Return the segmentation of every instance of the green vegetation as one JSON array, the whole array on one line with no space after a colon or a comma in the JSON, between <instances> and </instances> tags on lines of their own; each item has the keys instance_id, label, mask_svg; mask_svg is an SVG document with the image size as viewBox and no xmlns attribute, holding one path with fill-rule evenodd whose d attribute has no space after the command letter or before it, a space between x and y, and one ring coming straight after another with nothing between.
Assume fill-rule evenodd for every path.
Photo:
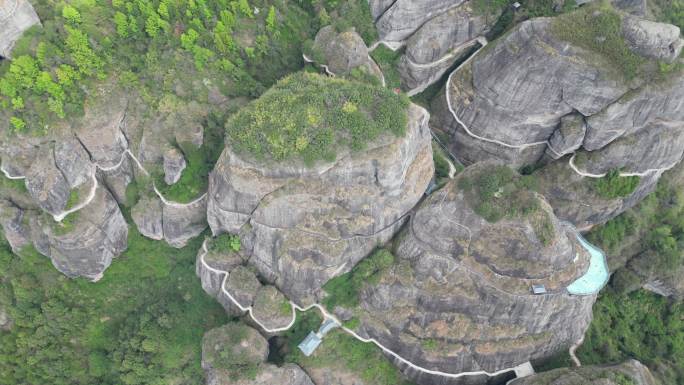
<instances>
[{"instance_id":1,"label":"green vegetation","mask_svg":"<svg viewBox=\"0 0 684 385\"><path fill-rule=\"evenodd\" d=\"M474 10L476 14L489 16L493 15L497 15L505 9L509 4L509 0L474 0L472 4Z\"/></svg>"},{"instance_id":2,"label":"green vegetation","mask_svg":"<svg viewBox=\"0 0 684 385\"><path fill-rule=\"evenodd\" d=\"M438 180L448 178L450 170L449 163L447 156L442 148L438 144L433 141L433 158L435 170L435 176Z\"/></svg>"},{"instance_id":3,"label":"green vegetation","mask_svg":"<svg viewBox=\"0 0 684 385\"><path fill-rule=\"evenodd\" d=\"M6 191L10 194L14 192L24 194L29 192L26 187L25 180L21 179L11 179L7 178L2 174L0 174L0 193L4 193Z\"/></svg>"},{"instance_id":4,"label":"green vegetation","mask_svg":"<svg viewBox=\"0 0 684 385\"><path fill-rule=\"evenodd\" d=\"M640 75L644 64L646 60L629 49L622 35L622 16L608 4L591 4L573 12L562 15L554 19L552 26L552 31L557 37L594 53L597 59L602 60L608 68L614 68L625 80L630 80Z\"/></svg>"},{"instance_id":5,"label":"green vegetation","mask_svg":"<svg viewBox=\"0 0 684 385\"><path fill-rule=\"evenodd\" d=\"M66 216L63 220L59 222L55 222L53 218L46 214L45 217L47 223L51 223L53 232L56 235L64 235L69 233L74 230L75 226L78 222L78 220L80 213L77 211Z\"/></svg>"},{"instance_id":6,"label":"green vegetation","mask_svg":"<svg viewBox=\"0 0 684 385\"><path fill-rule=\"evenodd\" d=\"M363 0L311 0L311 2L317 10L318 17L322 25L329 24L332 20L332 24L338 32L342 32L353 29L362 37L367 46L378 39L377 31L374 24L367 1Z\"/></svg>"},{"instance_id":7,"label":"green vegetation","mask_svg":"<svg viewBox=\"0 0 684 385\"><path fill-rule=\"evenodd\" d=\"M70 209L72 208L80 202L80 197L79 190L77 189L71 189L70 194L66 204L66 209Z\"/></svg>"},{"instance_id":8,"label":"green vegetation","mask_svg":"<svg viewBox=\"0 0 684 385\"><path fill-rule=\"evenodd\" d=\"M193 143L180 143L176 146L183 154L186 161L186 167L182 172L180 179L174 185L167 185L164 180L163 174L160 169L155 175L155 183L159 190L166 199L182 203L187 203L197 198L207 190L208 184L208 175L213 168L223 149L224 137L225 130L223 128L225 117L216 113L210 113L208 117L202 121L203 133L203 144L198 149Z\"/></svg>"},{"instance_id":9,"label":"green vegetation","mask_svg":"<svg viewBox=\"0 0 684 385\"><path fill-rule=\"evenodd\" d=\"M620 171L617 169L613 169L607 173L604 177L596 179L594 185L594 189L599 196L606 199L612 199L629 196L633 192L639 184L640 180L639 176L625 176L627 177L620 176Z\"/></svg>"},{"instance_id":10,"label":"green vegetation","mask_svg":"<svg viewBox=\"0 0 684 385\"><path fill-rule=\"evenodd\" d=\"M204 360L213 367L227 370L231 379L254 379L257 375L262 358L250 338L253 336L261 338L257 331L242 323L232 322L215 329L214 329L205 334L203 340L203 348Z\"/></svg>"},{"instance_id":11,"label":"green vegetation","mask_svg":"<svg viewBox=\"0 0 684 385\"><path fill-rule=\"evenodd\" d=\"M212 239L209 243L208 249L211 251L216 252L220 254L226 254L232 252L236 252L240 251L241 247L241 242L239 236L231 234L225 233Z\"/></svg>"},{"instance_id":12,"label":"green vegetation","mask_svg":"<svg viewBox=\"0 0 684 385\"><path fill-rule=\"evenodd\" d=\"M398 69L399 60L404 53L404 49L393 51L382 44L381 44L369 54L380 68L384 75L387 87L391 89L401 89L401 76Z\"/></svg>"},{"instance_id":13,"label":"green vegetation","mask_svg":"<svg viewBox=\"0 0 684 385\"><path fill-rule=\"evenodd\" d=\"M226 322L224 309L204 293L194 273L195 254L200 242L198 238L182 249L175 249L163 243L144 238L131 227L129 231L129 249L114 262L100 282L94 283L81 279L68 279L52 267L49 260L28 248L18 256L12 254L3 239L0 245L0 304L14 321L12 331L0 333L0 384L52 384L57 385L126 384L203 384L203 372L200 366L200 341L204 332Z\"/></svg>"},{"instance_id":14,"label":"green vegetation","mask_svg":"<svg viewBox=\"0 0 684 385\"><path fill-rule=\"evenodd\" d=\"M648 2L648 6L652 13L654 14L658 21L669 23L675 25L680 28L680 30L684 31L684 0L653 0Z\"/></svg>"},{"instance_id":15,"label":"green vegetation","mask_svg":"<svg viewBox=\"0 0 684 385\"><path fill-rule=\"evenodd\" d=\"M331 22L330 15L335 15L335 22L355 27L366 38L373 39L374 30L366 3L362 1L346 2L326 1L323 8L319 1L305 0L294 2L283 0L169 0L115 1L91 0L57 4L46 0L38 0L32 3L41 17L42 27L31 28L17 43L13 52L13 60L0 62L0 102L3 117L13 131L44 134L49 127L60 127L55 123L67 119L77 119L82 116L85 99L104 83L118 84L127 88L154 108L168 95L175 95L184 100L206 101L207 79L226 96L256 97L281 77L301 68L301 43L314 35L320 26Z\"/></svg>"},{"instance_id":16,"label":"green vegetation","mask_svg":"<svg viewBox=\"0 0 684 385\"><path fill-rule=\"evenodd\" d=\"M239 111L226 122L227 135L230 143L236 151L251 153L259 159L273 159L277 161L299 158L310 164L318 160L333 161L338 147L347 146L355 151L362 150L366 144L386 132L399 136L406 131L408 99L404 96L396 95L392 91L357 82L329 78L319 75L301 72L280 81L260 98Z\"/></svg>"},{"instance_id":17,"label":"green vegetation","mask_svg":"<svg viewBox=\"0 0 684 385\"><path fill-rule=\"evenodd\" d=\"M602 294L594 306L594 318L583 343L577 354L583 365L613 363L621 362L633 357L646 364L665 384L678 384L684 382L684 304L673 302L666 298L642 290L624 296L609 290Z\"/></svg>"},{"instance_id":18,"label":"green vegetation","mask_svg":"<svg viewBox=\"0 0 684 385\"><path fill-rule=\"evenodd\" d=\"M589 236L590 240L607 252L612 269L616 272L611 283L614 289L622 293L637 289L649 277L673 278L684 261L684 196L681 186L681 177L676 169L661 178L655 191L636 206L604 224L593 229Z\"/></svg>"},{"instance_id":19,"label":"green vegetation","mask_svg":"<svg viewBox=\"0 0 684 385\"><path fill-rule=\"evenodd\" d=\"M394 264L395 258L391 252L385 249L379 249L356 265L351 271L328 281L323 287L327 294L323 302L326 307L331 310L336 306L353 307L357 305L359 300L358 296L361 289L368 284L374 284L378 282L383 272Z\"/></svg>"},{"instance_id":20,"label":"green vegetation","mask_svg":"<svg viewBox=\"0 0 684 385\"><path fill-rule=\"evenodd\" d=\"M496 165L483 170L479 170L475 175L461 176L458 181L458 186L465 191L467 199L472 206L475 212L489 222L496 222L504 218L527 218L533 227L537 237L543 245L548 245L553 239L553 226L547 213L541 209L539 200L533 191L535 187L534 177L529 175L519 175L508 167Z\"/></svg>"},{"instance_id":21,"label":"green vegetation","mask_svg":"<svg viewBox=\"0 0 684 385\"><path fill-rule=\"evenodd\" d=\"M296 346L313 330L318 330L322 320L317 312L309 311L305 313L298 313L297 321L293 327L277 339L272 349L269 361L279 364L285 362L293 362L306 369L323 368L334 371L342 375L351 375L358 378L368 385L410 385L404 378L399 371L382 353L374 344L361 342L336 328L326 336L321 344L311 357L305 357Z\"/></svg>"}]
</instances>

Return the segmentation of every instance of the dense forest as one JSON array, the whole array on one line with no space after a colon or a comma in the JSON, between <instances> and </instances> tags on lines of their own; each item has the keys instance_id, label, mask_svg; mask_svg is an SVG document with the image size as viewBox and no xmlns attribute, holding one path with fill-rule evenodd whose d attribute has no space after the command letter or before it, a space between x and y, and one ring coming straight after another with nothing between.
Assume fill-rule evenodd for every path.
<instances>
[{"instance_id":1,"label":"dense forest","mask_svg":"<svg viewBox=\"0 0 684 385\"><path fill-rule=\"evenodd\" d=\"M142 237L131 226L128 251L112 265L103 279L95 284L83 279L68 279L52 267L48 259L29 249L15 256L3 240L0 246L0 306L6 310L13 324L10 332L0 332L0 384L199 384L203 383L203 373L200 367L200 341L205 332L226 322L227 318L222 307L204 293L194 273L195 254L201 240L197 239L183 249L175 249L163 243Z\"/></svg>"},{"instance_id":2,"label":"dense forest","mask_svg":"<svg viewBox=\"0 0 684 385\"><path fill-rule=\"evenodd\" d=\"M161 110L203 97L193 94L194 83L214 82L226 96L254 100L280 79L304 67L301 52L322 25L333 24L338 31L354 27L368 44L378 38L365 0L81 0L58 3L39 0L32 2L43 24L28 31L15 47L12 60L0 61L0 120L14 132L44 135L84 116L84 101L101 87L114 85L138 94L149 108ZM12 330L0 331L0 385L31 384L204 384L200 346L203 333L229 321L223 308L202 290L194 266L202 236L179 250L144 237L129 225L128 248L97 283L64 277L31 247L13 254L0 232L0 307L12 322ZM634 357L648 365L667 384L684 383L684 307L681 300L661 297L640 288L654 277L680 278L684 261L684 193L679 170L662 177L657 190L634 208L592 230L588 238L607 252L614 275L594 307L594 320L578 356L585 364L607 364ZM260 125L245 125L284 107L270 102L267 96L238 113L213 111L204 122L206 147L185 150L189 165L179 185L162 187L165 197L187 202L206 190L207 176L222 149L224 127L242 141L243 150L280 159L300 158L307 162L330 158L338 142L329 129L326 137L292 131L268 144L260 143L252 132L272 129L274 121L262 121ZM343 365L381 383L398 383L400 374L373 346L358 344L341 333L333 335L325 350L338 353L323 363L301 356L294 345L321 320L305 317L281 338L274 362L288 361L320 366ZM404 117L394 113L407 105L406 97L351 82L344 87L356 87L359 103L336 107L334 119L352 116L351 146L363 147L363 140L404 125ZM360 287L394 258L385 251L379 251L348 273L328 283L328 305L353 303ZM512 177L503 175L506 182L476 181L490 190L467 189L481 199L480 211L494 215L537 209L512 200L504 207L490 207L484 201ZM618 179L616 170L596 184L597 193L609 199L630 194L639 182L637 177ZM684 28L684 3L680 0L655 0L650 6L658 18ZM327 128L331 125L305 113L310 105L320 109L319 100L303 96L287 106L297 119L308 119L312 126ZM399 84L398 75L391 72L399 55L382 47L372 53L393 87ZM380 98L383 110L373 111L386 123L376 132L368 132L365 107ZM525 17L548 15L552 1L529 1ZM299 74L294 78L315 93L330 92L313 78ZM507 9L491 34L501 35L515 16ZM276 97L302 90L286 82L272 89ZM439 176L448 175L449 165L443 156L437 158ZM503 7L503 1L475 1L478 8ZM231 248L239 248L237 240L225 238ZM378 371L363 371L370 361ZM425 92L436 94L443 82ZM626 76L635 76L628 67Z\"/></svg>"}]
</instances>

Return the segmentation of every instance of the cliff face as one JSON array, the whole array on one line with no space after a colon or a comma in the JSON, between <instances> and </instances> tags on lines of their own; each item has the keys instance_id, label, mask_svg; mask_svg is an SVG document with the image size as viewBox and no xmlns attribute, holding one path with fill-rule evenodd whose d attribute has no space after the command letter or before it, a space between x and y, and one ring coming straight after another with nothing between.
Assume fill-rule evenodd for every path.
<instances>
[{"instance_id":1,"label":"cliff face","mask_svg":"<svg viewBox=\"0 0 684 385\"><path fill-rule=\"evenodd\" d=\"M206 195L186 204L167 199L156 189L153 178L172 143L188 143L192 146L202 145L202 127L186 129L187 120L197 121L202 118L201 107L192 103L166 116L160 111L151 110L134 95L125 95L111 85L103 85L102 94L89 97L83 117L55 127L43 137L9 133L6 127L0 127L0 156L3 174L16 187L0 189L0 222L13 248L17 250L28 244L33 244L39 252L49 257L57 268L70 277L82 276L94 280L99 279L112 260L126 249L128 228L120 207L132 205L132 216L141 234L154 239L164 240L179 248L206 228ZM131 184L135 186L136 194L126 194Z\"/></svg>"},{"instance_id":2,"label":"cliff face","mask_svg":"<svg viewBox=\"0 0 684 385\"><path fill-rule=\"evenodd\" d=\"M577 368L567 368L557 369L530 376L525 378L513 380L510 384L517 385L618 385L627 383L637 385L658 385L658 383L650 372L648 368L636 360L630 360L622 364L610 366L584 366Z\"/></svg>"},{"instance_id":3,"label":"cliff face","mask_svg":"<svg viewBox=\"0 0 684 385\"><path fill-rule=\"evenodd\" d=\"M381 40L398 43L402 42L408 38L422 25L433 17L461 4L463 0L421 0L417 1L405 0L399 0L392 2L380 0L378 1L374 0L370 2L373 15L377 17L376 25Z\"/></svg>"},{"instance_id":4,"label":"cliff face","mask_svg":"<svg viewBox=\"0 0 684 385\"><path fill-rule=\"evenodd\" d=\"M470 3L464 3L438 15L423 24L406 42L406 49L400 60L398 67L402 80L402 85L412 94L418 93L441 78L441 76L459 60L464 59L471 49L481 44L479 40L486 34L496 20L498 15L485 15L474 11Z\"/></svg>"},{"instance_id":5,"label":"cliff face","mask_svg":"<svg viewBox=\"0 0 684 385\"><path fill-rule=\"evenodd\" d=\"M262 276L274 283L290 298L297 301L311 300L314 292L329 279L348 270L380 243L388 241L404 221L408 212L424 193L433 173L432 155L427 112L413 104L408 111L409 121L406 134L402 137L384 136L360 152L340 152L335 162L316 165L310 168L293 164L267 164L249 159L235 153L227 146L210 177L208 211L208 221L215 235L224 232L241 233L251 251L250 264L256 267Z\"/></svg>"},{"instance_id":6,"label":"cliff face","mask_svg":"<svg viewBox=\"0 0 684 385\"><path fill-rule=\"evenodd\" d=\"M525 215L515 215L490 222L474 211L473 197L461 186L496 170L496 166L486 164L470 167L454 181L434 193L421 204L395 242L395 264L381 274L376 283L365 284L359 296L360 303L352 312L360 321L359 332L376 339L411 362L429 369L456 373L466 371L482 371L493 372L513 367L532 359L548 356L571 345L582 336L591 319L591 308L596 296L570 296L564 288L587 270L589 257L577 240L575 231L559 222L543 199L531 193L525 199L537 208ZM530 289L532 284L544 284L548 293L544 295L532 295Z\"/></svg>"},{"instance_id":7,"label":"cliff face","mask_svg":"<svg viewBox=\"0 0 684 385\"><path fill-rule=\"evenodd\" d=\"M41 24L38 16L30 3L26 0L3 0L0 4L0 24L3 26L0 30L0 57L6 58L10 57L12 48L23 32L35 25Z\"/></svg>"}]
</instances>

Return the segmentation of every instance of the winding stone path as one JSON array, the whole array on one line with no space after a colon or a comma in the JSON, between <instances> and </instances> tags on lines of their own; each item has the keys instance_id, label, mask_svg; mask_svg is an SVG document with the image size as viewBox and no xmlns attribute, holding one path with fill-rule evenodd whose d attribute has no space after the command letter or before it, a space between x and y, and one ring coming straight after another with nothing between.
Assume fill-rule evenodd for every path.
<instances>
[{"instance_id":1,"label":"winding stone path","mask_svg":"<svg viewBox=\"0 0 684 385\"><path fill-rule=\"evenodd\" d=\"M303 308L290 300L290 305L292 309L292 318L290 322L287 326L276 328L267 328L261 321L255 317L251 306L244 306L238 302L232 294L227 290L225 285L229 276L229 272L212 267L205 261L205 257L208 252L206 238L202 245L202 251L200 255L199 260L203 267L219 276L223 276L220 289L230 300L236 306L242 311L248 313L251 319L267 333L276 333L285 331L291 328L296 321L296 311L305 312L314 308L318 310L325 319L331 319L341 325L343 325L341 321L334 315L330 313L322 306L316 303ZM383 345L375 339L371 338L365 338L345 326L341 326L341 330L358 340L364 343L371 343L375 345L387 354L393 357L402 363L415 370L427 374L450 378L458 378L468 376L484 376L492 377L511 372L517 372L518 368L524 364L515 367L503 369L495 372L477 371L454 373L449 373L425 368L417 365L406 359Z\"/></svg>"}]
</instances>

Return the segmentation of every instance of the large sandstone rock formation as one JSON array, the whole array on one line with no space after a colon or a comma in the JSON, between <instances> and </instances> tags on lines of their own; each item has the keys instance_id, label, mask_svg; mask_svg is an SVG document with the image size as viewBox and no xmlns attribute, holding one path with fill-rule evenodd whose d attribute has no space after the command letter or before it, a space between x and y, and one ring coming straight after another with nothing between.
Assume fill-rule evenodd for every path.
<instances>
[{"instance_id":1,"label":"large sandstone rock formation","mask_svg":"<svg viewBox=\"0 0 684 385\"><path fill-rule=\"evenodd\" d=\"M402 80L402 86L412 94L420 92L439 79L456 62L466 56L473 48L479 44L478 40L486 33L496 20L497 15L489 15L479 14L474 11L470 3L464 3L442 13L423 24L406 42L406 49L400 60L398 67Z\"/></svg>"},{"instance_id":2,"label":"large sandstone rock formation","mask_svg":"<svg viewBox=\"0 0 684 385\"><path fill-rule=\"evenodd\" d=\"M38 16L30 3L26 0L0 0L0 24L3 28L0 28L0 57L5 58L9 58L13 47L16 41L21 37L22 33L31 27L40 23Z\"/></svg>"},{"instance_id":3,"label":"large sandstone rock formation","mask_svg":"<svg viewBox=\"0 0 684 385\"><path fill-rule=\"evenodd\" d=\"M562 172L565 179L559 180L554 172L541 172L542 178L549 177L554 179L545 192L560 217L583 226L601 223L637 202L652 190L660 174L680 161L684 152L684 74L680 71L662 75L664 79L648 81L638 77L627 82L611 65L604 64L594 53L559 39L554 31L554 19L540 18L521 23L510 32L483 49L469 62L451 75L443 93L433 104L433 126L448 135L452 152L467 164L489 159L497 159L519 167L536 163L563 162L565 166L555 166L555 172ZM656 58L663 62L678 60L683 41L676 26L647 21L618 13L623 19L622 35L628 47L646 60ZM615 169L620 169L623 174L642 176L642 182L635 193L626 198L594 205L583 192L572 188L581 177L572 177L573 172L591 178L598 178ZM575 203L583 201L594 208L585 209Z\"/></svg>"},{"instance_id":4,"label":"large sandstone rock formation","mask_svg":"<svg viewBox=\"0 0 684 385\"><path fill-rule=\"evenodd\" d=\"M509 383L511 385L619 385L623 384L644 385L658 385L657 381L646 366L635 360L630 360L622 364L610 366L584 366L577 368L563 368L537 374L520 379L516 379Z\"/></svg>"},{"instance_id":5,"label":"large sandstone rock formation","mask_svg":"<svg viewBox=\"0 0 684 385\"><path fill-rule=\"evenodd\" d=\"M351 311L360 320L359 333L373 338L411 362L429 369L452 373L485 371L491 373L513 367L532 359L547 357L562 349L566 349L583 335L591 319L591 308L596 296L570 296L564 288L584 273L588 267L589 255L578 241L576 231L558 220L542 197L526 190L518 191L536 208L528 213L506 217L494 223L487 221L473 209L473 197L461 187L494 170L492 164L481 164L469 168L454 181L434 193L422 203L395 242L396 261L392 267L382 272L376 283L368 284L360 291L359 306ZM438 383L437 378L405 367L408 375L424 383ZM544 295L532 295L530 289L532 284L544 284L548 292ZM485 375L461 379L466 381L486 381ZM507 184L503 189L513 188Z\"/></svg>"},{"instance_id":6,"label":"large sandstone rock formation","mask_svg":"<svg viewBox=\"0 0 684 385\"><path fill-rule=\"evenodd\" d=\"M621 138L625 141L638 141L644 145L632 147L649 148L662 142L669 142L669 146L653 151L651 158L637 164L628 164L624 154L614 154L619 150L606 148L602 153L603 162L593 167L604 172L619 165L631 172L663 167L663 163L681 157L683 141L679 134L683 118L681 108L684 77L676 74L674 80L641 86L636 90L630 90L630 85L616 78L613 68L605 65L596 65L587 51L558 39L552 31L553 19L541 18L521 23L514 30L479 53L476 58L452 75L444 96L439 99L439 126L451 135L454 150L466 164L495 157L518 165L531 164L538 160L547 148L554 159L574 151L580 138L584 138L583 147L590 151L598 151ZM585 120L586 128L579 131L569 143L558 143L556 131L564 127L562 119L570 115ZM681 40L658 39L660 43L671 45L676 55L681 51ZM656 43L647 44L635 37L634 42L645 49L655 48ZM558 147L548 146L549 139ZM662 25L667 30L677 27ZM657 39L657 35L647 35L651 39Z\"/></svg>"},{"instance_id":7,"label":"large sandstone rock formation","mask_svg":"<svg viewBox=\"0 0 684 385\"><path fill-rule=\"evenodd\" d=\"M202 366L207 376L206 385L213 385L314 385L306 373L299 366L292 364L287 364L280 367L266 363L269 349L267 340L254 329L242 324L232 323L211 330L204 335L202 342Z\"/></svg>"},{"instance_id":8,"label":"large sandstone rock formation","mask_svg":"<svg viewBox=\"0 0 684 385\"><path fill-rule=\"evenodd\" d=\"M408 111L409 119L407 131L404 137L385 135L358 152L340 149L336 160L309 167L295 162L280 164L260 162L235 153L227 145L210 177L208 211L208 221L215 235L224 232L241 233L252 251L250 264L256 267L262 277L278 286L289 298L301 302L311 301L317 289L332 277L347 271L379 244L388 241L403 223L407 214L424 193L433 173L432 155L427 111L412 104Z\"/></svg>"}]
</instances>

